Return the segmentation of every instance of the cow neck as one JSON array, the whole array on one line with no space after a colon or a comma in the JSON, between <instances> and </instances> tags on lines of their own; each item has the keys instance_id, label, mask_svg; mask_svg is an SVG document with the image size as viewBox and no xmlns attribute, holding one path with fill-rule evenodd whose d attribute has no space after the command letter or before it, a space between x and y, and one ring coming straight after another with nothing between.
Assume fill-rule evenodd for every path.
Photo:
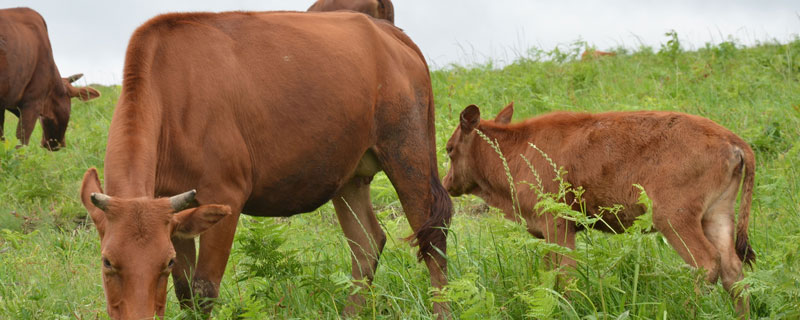
<instances>
[{"instance_id":1,"label":"cow neck","mask_svg":"<svg viewBox=\"0 0 800 320\"><path fill-rule=\"evenodd\" d=\"M112 196L130 198L154 196L157 159L162 116L159 104L149 99L127 95L124 90L113 116L110 127L105 162L105 175L106 193Z\"/></svg>"}]
</instances>

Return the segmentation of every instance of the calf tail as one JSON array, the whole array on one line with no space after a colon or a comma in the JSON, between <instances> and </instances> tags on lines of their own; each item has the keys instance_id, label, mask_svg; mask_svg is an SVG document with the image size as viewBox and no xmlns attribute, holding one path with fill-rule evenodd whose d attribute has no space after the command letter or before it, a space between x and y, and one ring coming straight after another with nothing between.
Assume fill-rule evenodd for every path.
<instances>
[{"instance_id":1,"label":"calf tail","mask_svg":"<svg viewBox=\"0 0 800 320\"><path fill-rule=\"evenodd\" d=\"M745 144L743 150L742 161L744 165L744 171L739 218L737 226L736 249L737 254L740 260L744 263L751 266L755 261L756 257L755 253L749 243L748 238L748 227L754 183L755 169L755 158L752 149Z\"/></svg>"},{"instance_id":2,"label":"calf tail","mask_svg":"<svg viewBox=\"0 0 800 320\"><path fill-rule=\"evenodd\" d=\"M442 185L438 177L436 170L433 170L431 177L431 192L432 198L430 212L428 219L409 239L413 240L412 245L419 245L418 259L421 260L427 255L435 256L440 250L442 254L446 254L447 228L449 226L452 215L452 202L448 194Z\"/></svg>"}]
</instances>

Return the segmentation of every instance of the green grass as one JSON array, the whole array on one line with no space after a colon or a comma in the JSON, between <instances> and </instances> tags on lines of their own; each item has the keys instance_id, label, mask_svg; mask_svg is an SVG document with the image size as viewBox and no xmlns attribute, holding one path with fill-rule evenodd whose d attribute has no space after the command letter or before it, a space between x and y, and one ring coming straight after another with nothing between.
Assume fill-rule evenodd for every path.
<instances>
[{"instance_id":1,"label":"green grass","mask_svg":"<svg viewBox=\"0 0 800 320\"><path fill-rule=\"evenodd\" d=\"M437 135L441 174L448 170L443 146L457 124L460 111L469 104L478 104L486 117L492 116L510 101L516 102L516 120L552 111L675 110L708 117L743 137L757 153L756 185L749 237L759 257L753 269L746 271L753 318L800 318L800 257L797 253L800 232L800 146L800 38L787 44L767 43L748 48L727 42L686 53L669 41L660 48L617 49L618 56L577 62L583 42L546 53L535 49L511 65L499 69L490 64L467 67L455 66L432 72L437 108ZM556 274L546 268L541 258L551 250L561 250L531 237L523 226L505 220L494 210L481 214L479 198L453 198L456 210L448 243L451 283L445 294L458 318L677 319L721 319L734 317L733 305L721 285L703 285L699 271L689 269L659 234L629 233L618 235L582 232L573 255L579 263L570 283L556 287ZM34 145L18 149L13 137L0 144L0 319L106 318L100 271L99 239L78 198L79 183L87 167L102 167L108 127L120 87L101 87L102 98L88 103L74 102L66 149L52 153ZM331 205L326 205L315 212L286 219L242 219L214 315L218 318L338 318L350 289L350 257ZM415 250L400 239L411 233L388 180L382 173L373 181L373 197L378 216L389 237L361 317L383 319L430 318L431 295L426 267L415 260ZM192 317L190 312L180 310L170 287L167 318ZM6 136L13 136L16 118L6 114ZM41 134L38 125L32 141L38 141Z\"/></svg>"}]
</instances>

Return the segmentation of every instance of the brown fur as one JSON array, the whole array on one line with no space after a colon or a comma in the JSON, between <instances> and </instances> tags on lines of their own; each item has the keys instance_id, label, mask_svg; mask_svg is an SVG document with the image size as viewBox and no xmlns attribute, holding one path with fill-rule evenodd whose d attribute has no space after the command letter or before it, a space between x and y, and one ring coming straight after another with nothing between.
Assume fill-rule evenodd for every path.
<instances>
[{"instance_id":1,"label":"brown fur","mask_svg":"<svg viewBox=\"0 0 800 320\"><path fill-rule=\"evenodd\" d=\"M334 11L341 10L349 10L363 13L379 19L384 19L394 23L394 11L392 2L389 0L318 0L308 8L308 12Z\"/></svg>"},{"instance_id":2,"label":"brown fur","mask_svg":"<svg viewBox=\"0 0 800 320\"><path fill-rule=\"evenodd\" d=\"M171 270L178 298L192 297L189 288L203 288L194 295L215 298L224 272L240 211L253 216L287 216L312 211L332 198L340 223L353 253L353 278L371 281L386 238L371 208L368 185L375 173L384 170L395 187L435 287L446 285L446 261L436 250L446 251L446 232L440 229L450 221L451 203L438 178L435 149L434 104L427 64L418 48L405 34L390 24L353 13L228 12L224 13L182 13L157 16L135 31L128 48L121 96L112 118L105 162L106 194L125 206L138 198L154 204L166 202L160 198L196 188L195 208L177 214L181 221L169 220L168 228L145 227L151 241L145 248L112 245L107 239L127 238L137 226L173 213L163 206L140 210L129 206L111 207L104 212L91 203L91 193L103 192L93 168L85 176L81 196L100 233L104 255L116 255L118 264L132 264L145 269L132 271L148 275L169 260L171 248L175 262ZM142 288L132 284L106 288L110 316L117 318L163 315L163 287ZM354 294L344 312L357 313L363 298ZM140 220L114 223L106 215L140 216ZM150 299L124 300L132 292L155 292ZM436 303L433 311L445 315L448 305ZM190 237L201 233L198 254Z\"/></svg>"},{"instance_id":3,"label":"brown fur","mask_svg":"<svg viewBox=\"0 0 800 320\"><path fill-rule=\"evenodd\" d=\"M705 118L675 112L613 112L596 114L559 112L544 115L510 125L513 104L505 108L494 121L481 119L478 108L472 105L462 112L461 123L446 146L452 166L444 179L444 185L453 197L466 193L478 195L490 205L502 209L508 218L516 221L524 219L531 234L574 249L574 233L581 228L573 222L534 212L537 196L525 182L535 183L536 178L520 155L528 158L542 179L544 192L555 193L558 189L552 167L529 143L533 143L568 171L565 178L572 186L585 188L582 198L588 215L601 216L600 208L621 204L625 208L616 216L603 216L605 223L597 223L595 227L602 230L620 232L645 211L638 201L639 190L632 185L638 184L644 187L653 202L654 227L664 235L687 263L706 270L710 283L721 277L725 289L730 291L733 283L742 279L741 262L754 262L755 256L747 240L747 230L754 177L755 162L752 150L743 140L726 129ZM498 142L514 178L519 206L515 208L510 197L510 189L502 163L493 149L477 133L477 129ZM735 203L741 179L743 183L736 245L734 241ZM738 301L740 312L746 312L747 304L746 299ZM556 257L563 264L575 264L569 257ZM569 203L578 210L580 203Z\"/></svg>"},{"instance_id":4,"label":"brown fur","mask_svg":"<svg viewBox=\"0 0 800 320\"><path fill-rule=\"evenodd\" d=\"M22 145L27 145L37 119L41 121L43 132L41 144L50 150L57 150L65 145L65 137L71 106L70 98L77 97L84 101L99 97L100 93L90 87L76 88L69 84L78 79L80 75L62 78L54 62L46 25L43 18L35 11L27 8L0 9L0 139L2 139L5 109L20 118L15 135Z\"/></svg>"}]
</instances>

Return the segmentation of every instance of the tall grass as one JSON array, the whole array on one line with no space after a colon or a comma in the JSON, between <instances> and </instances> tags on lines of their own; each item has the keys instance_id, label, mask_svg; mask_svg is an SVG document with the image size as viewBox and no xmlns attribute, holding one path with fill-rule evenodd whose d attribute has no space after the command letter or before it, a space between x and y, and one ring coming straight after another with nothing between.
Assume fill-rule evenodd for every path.
<instances>
[{"instance_id":1,"label":"tall grass","mask_svg":"<svg viewBox=\"0 0 800 320\"><path fill-rule=\"evenodd\" d=\"M617 56L580 61L576 58L586 44L580 43L548 52L532 49L527 56L499 70L490 64L469 68L454 66L431 72L437 106L437 138L441 171L448 169L443 146L458 123L458 115L465 106L477 103L488 116L514 100L518 119L556 110L592 111L655 109L681 111L710 118L743 137L757 152L756 186L749 235L758 256L757 264L745 273L754 317L800 318L800 264L796 250L800 232L800 183L797 179L800 163L800 38L786 44L765 43L746 49L730 41L689 52L682 51L677 35L669 35L661 48L615 49ZM448 241L450 283L443 298L450 301L457 318L680 319L734 317L733 305L721 285L703 285L697 293L694 286L703 275L687 266L660 235L629 231L615 236L592 231L579 233L575 250L571 252L531 237L522 225L505 220L497 210L475 210L482 202L472 196L453 199L456 210ZM101 283L98 235L77 197L81 178L87 167L102 167L108 126L120 87L103 87L101 99L86 103L74 102L66 149L52 154L34 145L17 149L12 135L17 121L8 115L5 122L7 141L0 143L0 319L105 318L105 304ZM314 212L285 219L242 219L214 315L218 318L337 318L354 286L350 281L350 254L330 204ZM379 173L371 187L376 211L389 239L380 260L373 287L363 290L367 300L361 317L379 319L429 318L432 293L426 268L416 261L415 251L400 239L412 233L387 178ZM557 287L557 275L544 264L543 256L556 249L572 255L579 263L571 282ZM197 314L179 309L173 293L169 295L167 318L191 318ZM33 141L41 135L37 126Z\"/></svg>"}]
</instances>

